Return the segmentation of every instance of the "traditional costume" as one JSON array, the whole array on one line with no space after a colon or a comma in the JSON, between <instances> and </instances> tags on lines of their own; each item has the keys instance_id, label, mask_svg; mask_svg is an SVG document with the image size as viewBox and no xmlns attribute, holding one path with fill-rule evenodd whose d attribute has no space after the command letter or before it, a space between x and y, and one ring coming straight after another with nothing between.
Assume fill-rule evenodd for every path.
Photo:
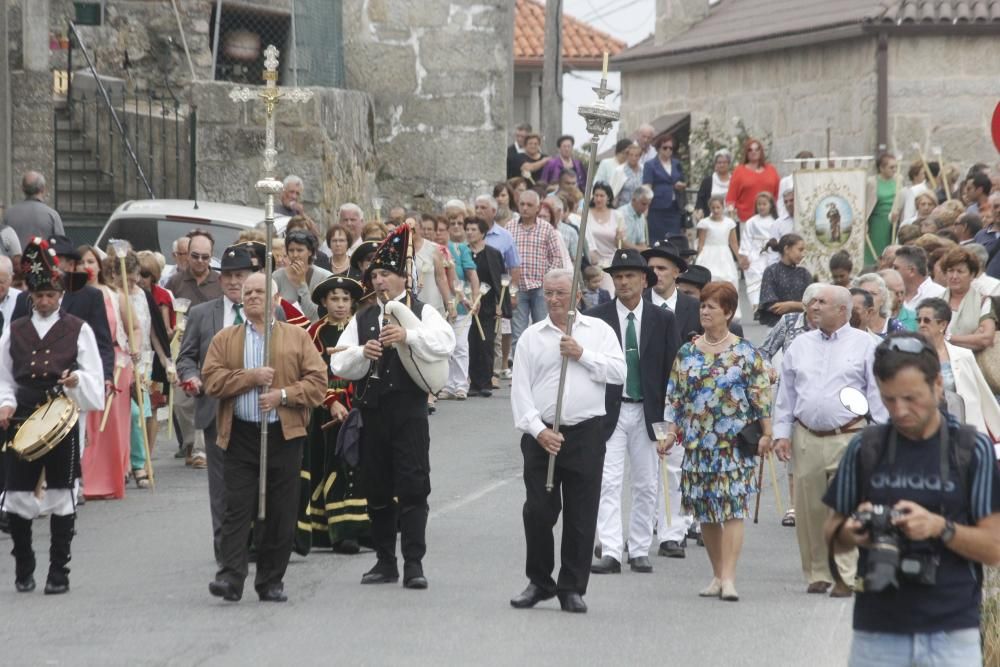
<instances>
[{"instance_id":1,"label":"traditional costume","mask_svg":"<svg viewBox=\"0 0 1000 667\"><path fill-rule=\"evenodd\" d=\"M311 548L330 548L339 553L358 553L360 543L370 543L370 525L367 512L367 503L362 493L357 459L350 461L351 456L336 452L340 423L324 429L324 425L331 422L330 406L337 401L349 410L353 407L353 386L350 381L336 376L330 370L331 351L336 348L348 321L334 323L328 315L309 326L308 332L328 369L328 387L323 404L313 410L302 466L299 511L294 551L305 556ZM357 281L345 276L332 276L313 289L312 300L321 307L328 293L339 288L350 295L353 308L364 295L364 287Z\"/></svg>"},{"instance_id":2,"label":"traditional costume","mask_svg":"<svg viewBox=\"0 0 1000 667\"><path fill-rule=\"evenodd\" d=\"M401 532L401 550L404 560L404 587L427 588L421 563L426 551L425 534L428 511L427 498L430 492L429 437L427 394L439 392L447 377L447 361L455 346L454 331L435 308L414 298L405 287L398 295L386 294L387 303L380 301L359 311L352 319L338 341L343 350L331 356L331 369L335 375L357 381L354 400L361 414L361 468L371 521L371 531L378 562L362 579L362 583L389 583L398 581L399 575L396 558L396 526ZM409 226L401 225L380 244L366 273L366 282L370 282L373 271L382 270L409 278L412 255ZM370 340L377 340L383 327L389 323L386 312L415 323L407 329L405 344L384 347L381 358L374 363L364 355L364 346ZM437 388L427 379L438 374L442 363L444 373Z\"/></svg>"},{"instance_id":3,"label":"traditional costume","mask_svg":"<svg viewBox=\"0 0 1000 667\"><path fill-rule=\"evenodd\" d=\"M0 340L0 407L12 410L9 433L13 442L26 420L54 396L62 393L83 412L103 408L104 377L101 359L93 331L82 319L57 311L44 316L37 308L30 316L15 320ZM51 513L50 567L45 588L46 594L65 593L69 590L68 565L75 520L75 481L80 475L79 429L74 424L63 438L39 458L29 461L21 457L9 442L5 450L6 492L2 508L9 514L15 561L15 586L20 593L34 590L35 559L31 536L33 518ZM24 250L21 267L29 291L34 295L43 292L63 292L66 287L85 284L87 274L65 274L58 270L54 252L45 240L34 237Z\"/></svg>"}]
</instances>

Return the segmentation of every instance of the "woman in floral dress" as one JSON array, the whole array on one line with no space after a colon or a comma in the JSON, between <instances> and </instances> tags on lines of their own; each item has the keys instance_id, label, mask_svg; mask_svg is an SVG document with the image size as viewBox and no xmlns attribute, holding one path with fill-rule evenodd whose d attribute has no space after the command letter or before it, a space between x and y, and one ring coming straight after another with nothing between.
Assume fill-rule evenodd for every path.
<instances>
[{"instance_id":1,"label":"woman in floral dress","mask_svg":"<svg viewBox=\"0 0 1000 667\"><path fill-rule=\"evenodd\" d=\"M764 359L749 342L729 332L728 327L738 305L738 293L729 282L715 281L707 284L701 294L700 318L705 334L683 346L678 353L668 385L665 418L670 424L671 433L664 442L664 451L677 444L685 448L681 479L682 505L699 522L713 568L713 580L699 595L733 601L739 600L735 585L735 570L743 540L743 520L749 516L749 497L758 491L754 478L755 457L744 457L737 448L737 435L749 423L760 419L764 435L760 441L760 453L766 453L771 447L771 397L769 369Z\"/></svg>"}]
</instances>

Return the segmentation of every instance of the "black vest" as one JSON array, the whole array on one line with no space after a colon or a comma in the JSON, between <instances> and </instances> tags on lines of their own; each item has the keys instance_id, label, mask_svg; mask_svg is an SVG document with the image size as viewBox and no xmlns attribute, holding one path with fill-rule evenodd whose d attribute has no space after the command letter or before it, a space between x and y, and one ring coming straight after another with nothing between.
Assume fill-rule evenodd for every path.
<instances>
[{"instance_id":1,"label":"black vest","mask_svg":"<svg viewBox=\"0 0 1000 667\"><path fill-rule=\"evenodd\" d=\"M32 411L46 401L46 392L55 388L64 370L76 369L78 338L83 320L62 312L59 318L43 338L39 339L37 331L30 317L19 318L11 323L10 347L13 378L17 386L15 393L19 412Z\"/></svg>"},{"instance_id":2,"label":"black vest","mask_svg":"<svg viewBox=\"0 0 1000 667\"><path fill-rule=\"evenodd\" d=\"M398 350L394 347L384 350L383 356L377 366L380 379L372 380L370 374L356 382L355 401L357 405L366 408L377 408L381 406L396 409L412 408L426 414L427 392L416 384L410 377L400 360ZM363 346L370 340L377 338L381 327L379 322L380 310L377 305L372 305L356 313L359 344ZM406 300L412 312L420 319L424 304L408 293Z\"/></svg>"}]
</instances>

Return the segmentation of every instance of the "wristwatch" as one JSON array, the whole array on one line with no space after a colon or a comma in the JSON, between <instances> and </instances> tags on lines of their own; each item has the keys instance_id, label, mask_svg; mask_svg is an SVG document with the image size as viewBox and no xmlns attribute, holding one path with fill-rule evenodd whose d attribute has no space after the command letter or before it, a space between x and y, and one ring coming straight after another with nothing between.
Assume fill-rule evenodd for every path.
<instances>
[{"instance_id":1,"label":"wristwatch","mask_svg":"<svg viewBox=\"0 0 1000 667\"><path fill-rule=\"evenodd\" d=\"M952 520L946 519L944 528L939 536L940 541L944 544L948 544L954 537L956 533L956 525Z\"/></svg>"},{"instance_id":2,"label":"wristwatch","mask_svg":"<svg viewBox=\"0 0 1000 667\"><path fill-rule=\"evenodd\" d=\"M280 394L281 392L281 396L280 403L282 407L287 406L287 394L285 389L281 389Z\"/></svg>"}]
</instances>

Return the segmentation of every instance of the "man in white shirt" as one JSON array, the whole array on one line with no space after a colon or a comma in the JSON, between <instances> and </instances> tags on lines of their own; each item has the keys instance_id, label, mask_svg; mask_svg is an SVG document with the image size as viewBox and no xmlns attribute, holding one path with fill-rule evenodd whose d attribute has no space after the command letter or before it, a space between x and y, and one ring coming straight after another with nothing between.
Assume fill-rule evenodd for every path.
<instances>
[{"instance_id":1,"label":"man in white shirt","mask_svg":"<svg viewBox=\"0 0 1000 667\"><path fill-rule=\"evenodd\" d=\"M654 127L647 123L643 123L639 128L637 132L636 139L640 148L640 158L639 160L640 172L647 161L656 157L657 151L651 144L656 132Z\"/></svg>"},{"instance_id":2,"label":"man in white shirt","mask_svg":"<svg viewBox=\"0 0 1000 667\"><path fill-rule=\"evenodd\" d=\"M925 299L942 296L946 288L934 282L928 275L927 256L925 251L917 246L901 246L896 252L893 267L902 277L905 289L904 296L904 307L916 312L918 304Z\"/></svg>"},{"instance_id":3,"label":"man in white shirt","mask_svg":"<svg viewBox=\"0 0 1000 667\"><path fill-rule=\"evenodd\" d=\"M552 269L544 276L542 288L549 315L526 329L522 334L514 364L511 400L515 427L523 433L520 444L524 462L525 503L523 512L526 540L526 573L530 582L526 589L510 601L514 608L528 608L558 595L563 611L583 614L588 609L583 601L590 573L590 554L594 539L601 488L605 444L602 431L606 385L623 384L626 378L625 358L614 331L604 321L578 314L571 336L565 335L570 307L577 301L572 288L572 270ZM563 509L562 566L557 580L553 580L554 546L552 531L560 515ZM558 432L553 429L562 358L569 359ZM555 474L551 493L545 487L550 456L555 456Z\"/></svg>"},{"instance_id":4,"label":"man in white shirt","mask_svg":"<svg viewBox=\"0 0 1000 667\"><path fill-rule=\"evenodd\" d=\"M338 222L349 230L354 238L354 242L349 249L350 254L363 242L363 231L365 223L364 214L361 208L356 204L348 202L340 206L338 210Z\"/></svg>"},{"instance_id":5,"label":"man in white shirt","mask_svg":"<svg viewBox=\"0 0 1000 667\"><path fill-rule=\"evenodd\" d=\"M21 292L16 288L11 287L13 276L13 272L12 263L9 257L0 254L0 317L0 333L8 327L11 320L11 316L18 296Z\"/></svg>"}]
</instances>

